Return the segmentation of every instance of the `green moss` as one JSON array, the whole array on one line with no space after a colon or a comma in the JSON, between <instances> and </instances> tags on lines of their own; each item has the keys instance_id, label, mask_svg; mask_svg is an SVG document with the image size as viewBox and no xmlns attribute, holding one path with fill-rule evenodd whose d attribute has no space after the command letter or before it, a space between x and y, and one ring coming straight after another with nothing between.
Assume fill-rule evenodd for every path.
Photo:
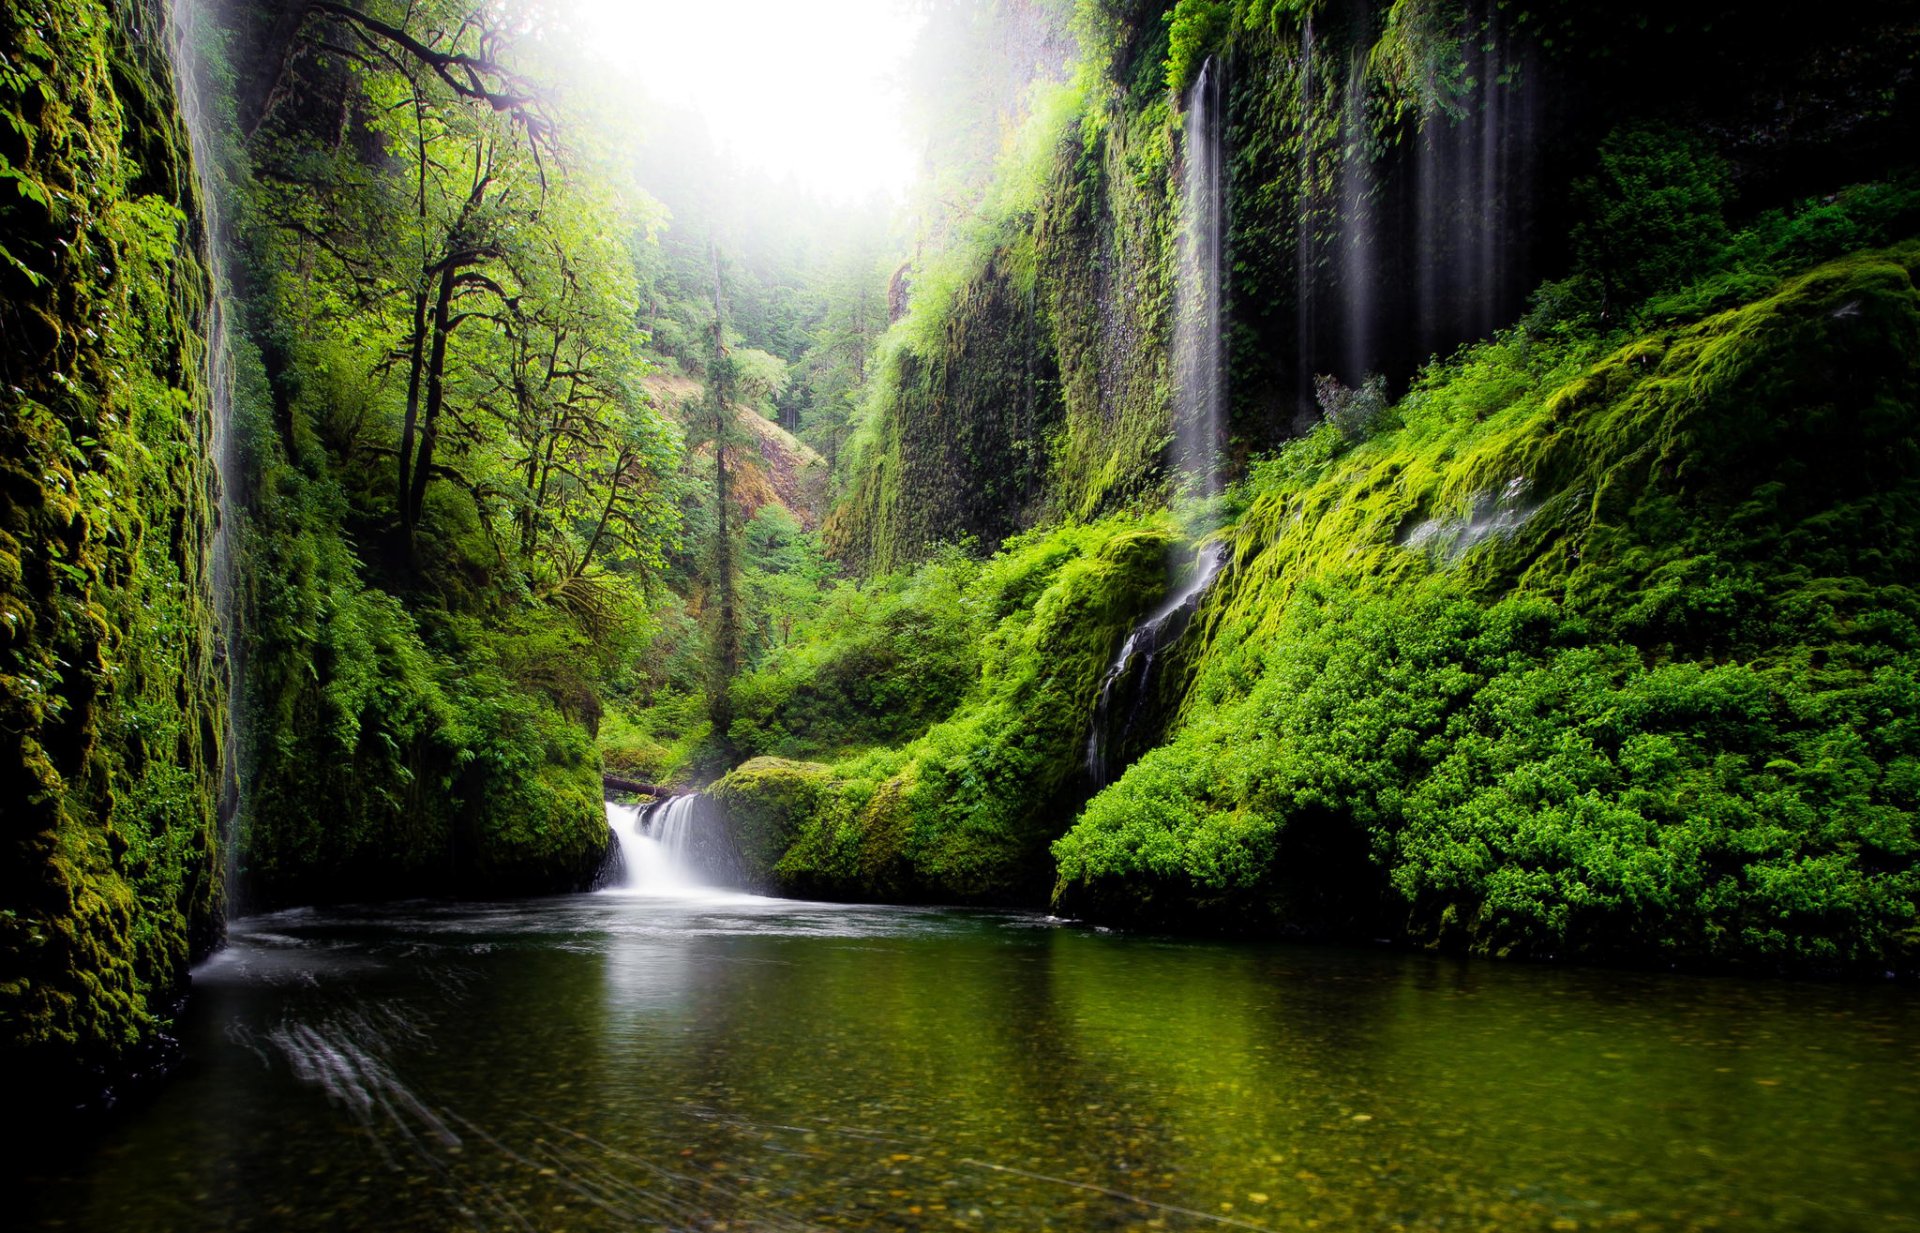
<instances>
[{"instance_id":1,"label":"green moss","mask_svg":"<svg viewBox=\"0 0 1920 1233\"><path fill-rule=\"evenodd\" d=\"M830 807L837 783L833 770L826 765L762 756L743 763L710 789L708 795L723 809L733 841L754 881L777 886L782 880L776 868L808 821Z\"/></svg>"},{"instance_id":2,"label":"green moss","mask_svg":"<svg viewBox=\"0 0 1920 1233\"><path fill-rule=\"evenodd\" d=\"M225 734L224 675L217 658L208 559L214 523L208 402L201 382L207 279L190 227L190 168L162 50L148 41L161 16L143 5L123 12L89 0L50 0L0 17L0 40L11 50L0 74L1 125L0 300L6 391L0 399L0 798L8 803L0 905L0 1034L21 1101L82 1102L137 1065L155 1047L193 957L210 949L222 930L221 850L216 805Z\"/></svg>"},{"instance_id":3,"label":"green moss","mask_svg":"<svg viewBox=\"0 0 1920 1233\"><path fill-rule=\"evenodd\" d=\"M1344 454L1324 435L1292 447L1251 481L1256 495L1231 540L1234 564L1201 617L1206 643L1179 732L1093 801L1056 851L1061 902L1103 916L1230 927L1389 931L1492 953L1645 957L1866 968L1907 964L1920 891L1912 770L1920 753L1917 550L1902 529L1920 512L1920 467L1912 432L1920 407L1920 243L1848 257L1787 281L1753 304L1607 351L1510 335L1430 371L1396 410L1399 426ZM1491 533L1472 543L1464 529L1475 518Z\"/></svg>"},{"instance_id":4,"label":"green moss","mask_svg":"<svg viewBox=\"0 0 1920 1233\"><path fill-rule=\"evenodd\" d=\"M754 864L789 892L851 898L998 900L1030 898L1041 888L1047 843L1057 834L1080 790L1087 723L1102 674L1143 603L1163 589L1173 537L1164 520L1114 519L1022 537L982 567L960 601L977 612L983 631L980 671L955 709L913 741L825 766L761 759L737 769L711 790L726 804Z\"/></svg>"}]
</instances>

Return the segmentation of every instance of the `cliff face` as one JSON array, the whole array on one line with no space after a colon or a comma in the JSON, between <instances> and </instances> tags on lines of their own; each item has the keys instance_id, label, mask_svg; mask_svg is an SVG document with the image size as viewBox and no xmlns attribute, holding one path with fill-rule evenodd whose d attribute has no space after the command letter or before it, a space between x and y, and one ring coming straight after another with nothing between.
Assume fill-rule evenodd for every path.
<instances>
[{"instance_id":1,"label":"cliff face","mask_svg":"<svg viewBox=\"0 0 1920 1233\"><path fill-rule=\"evenodd\" d=\"M980 577L1134 541L1133 513L1176 491L1191 407L1176 366L1199 88L1206 83L1226 158L1223 259L1230 481L1212 544L1186 544L1165 520L1151 571L1059 574L1056 591L966 598L998 623L966 691L893 749L854 749L828 667L794 672L780 720L825 715L768 752L844 754L839 762L750 761L716 787L752 857L775 883L825 895L1031 898L1039 841L1053 834L1054 904L1081 915L1160 927L1384 937L1495 954L1878 971L1913 968L1920 904L1914 620L1916 325L1915 13L1890 3L1813 26L1772 5L1586 11L1593 6L1183 2L1107 8L1044 165L953 285L919 283L831 531L845 553L878 569L928 556L904 595L965 574L933 545L966 530L987 546L1017 530ZM1227 562L1140 687L1138 711L1111 742L1107 665L1151 605L1153 575L1198 548ZM1063 617L1086 659L1059 651Z\"/></svg>"},{"instance_id":2,"label":"cliff face","mask_svg":"<svg viewBox=\"0 0 1920 1233\"><path fill-rule=\"evenodd\" d=\"M204 343L209 287L201 252L191 165L155 8L80 0L11 5L0 19L0 44L11 49L0 75L0 171L6 180L0 227L0 651L0 1018L14 1099L82 1101L153 1056L190 961L222 936L221 848L217 806L226 726L224 669L217 646L209 561L217 507Z\"/></svg>"},{"instance_id":3,"label":"cliff face","mask_svg":"<svg viewBox=\"0 0 1920 1233\"><path fill-rule=\"evenodd\" d=\"M1202 69L1216 102L1225 184L1223 256L1231 468L1309 429L1321 415L1313 380L1324 373L1355 389L1377 374L1396 395L1423 362L1516 321L1543 280L1627 256L1598 250L1649 241L1594 227L1590 187L1610 148L1640 139L1719 169L1710 195L1745 215L1878 175L1901 160L1920 109L1912 60L1920 38L1910 6L1874 2L1835 22L1808 22L1784 5L1608 6L1547 2L1527 6L1446 0L1109 3L1083 14L1084 70L1031 126L1052 142L948 272L913 284L913 317L887 357L828 537L845 558L881 570L926 557L933 545L971 535L987 547L1027 526L1154 504L1177 484L1174 348L1181 235L1195 207L1181 199ZM1631 274L1600 294L1616 316L1649 288ZM1646 227L1681 228L1686 203L1668 197Z\"/></svg>"},{"instance_id":4,"label":"cliff face","mask_svg":"<svg viewBox=\"0 0 1920 1233\"><path fill-rule=\"evenodd\" d=\"M1231 563L1202 611L1184 712L1167 740L1092 801L1057 847L1059 901L1084 915L1165 925L1391 936L1488 953L1912 970L1920 889L1914 772L1920 753L1912 523L1919 512L1920 248L1911 242L1822 265L1741 306L1609 346L1558 347L1512 335L1430 375L1371 438L1345 447L1323 428L1262 475L1259 496L1226 538Z\"/></svg>"}]
</instances>

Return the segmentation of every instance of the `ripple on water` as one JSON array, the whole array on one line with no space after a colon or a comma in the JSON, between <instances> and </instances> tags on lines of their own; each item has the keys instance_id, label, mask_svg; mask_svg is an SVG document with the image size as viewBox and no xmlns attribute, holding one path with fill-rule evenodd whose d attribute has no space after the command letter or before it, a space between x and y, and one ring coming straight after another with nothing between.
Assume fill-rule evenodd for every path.
<instances>
[{"instance_id":1,"label":"ripple on water","mask_svg":"<svg viewBox=\"0 0 1920 1233\"><path fill-rule=\"evenodd\" d=\"M994 1229L1017 1233L1145 1228L1349 1229L1878 1230L1920 1227L1920 1011L1913 991L1501 966L1391 953L1225 944L1095 933L1044 916L760 900L664 900L601 894L496 904L425 903L282 913L235 922L232 946L200 969L182 1033L190 1064L62 1175L29 1185L26 1225L123 1232L180 1227L394 1229Z\"/></svg>"}]
</instances>

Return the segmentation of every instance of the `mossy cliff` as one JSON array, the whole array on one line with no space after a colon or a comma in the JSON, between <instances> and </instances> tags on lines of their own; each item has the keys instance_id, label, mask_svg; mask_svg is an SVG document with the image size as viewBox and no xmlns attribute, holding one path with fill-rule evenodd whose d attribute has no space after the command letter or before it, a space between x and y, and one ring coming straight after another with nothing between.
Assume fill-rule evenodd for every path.
<instances>
[{"instance_id":1,"label":"mossy cliff","mask_svg":"<svg viewBox=\"0 0 1920 1233\"><path fill-rule=\"evenodd\" d=\"M1669 298L1667 323L1619 333L1518 327L1434 367L1359 436L1328 423L1261 464L1234 495L1245 507L1220 535L1227 563L1180 642L1165 652L1156 688L1174 714L1168 733L1104 791L1084 770L1104 665L1185 550L1167 524L1120 519L1022 536L962 582L958 607L987 634L972 684L920 738L823 763L762 756L711 789L764 883L798 894L1043 902L1034 876L1052 863L1056 906L1091 919L1174 928L1400 939L1494 954L1878 972L1920 960L1920 562L1911 530L1920 514L1920 241L1777 276L1730 307L1722 276ZM797 660L787 697L835 677L830 657ZM856 729L820 719L821 693L807 712L824 749L842 748ZM778 747L804 753L806 732L786 731ZM922 568L920 589L952 569L952 561ZM874 660L880 683L912 666Z\"/></svg>"},{"instance_id":2,"label":"mossy cliff","mask_svg":"<svg viewBox=\"0 0 1920 1233\"><path fill-rule=\"evenodd\" d=\"M1104 59L1089 61L1070 83L1040 86L1019 145L1005 158L979 226L916 274L911 311L888 337L846 465L846 492L825 529L838 555L878 572L923 560L937 545L971 539L988 547L1037 524L1157 503L1168 481L1161 456L1170 432L1170 376L1165 344L1171 331L1175 211L1173 113L1155 84L1126 80L1134 64L1158 64L1157 54L1128 55L1119 35L1103 29L1098 38L1115 40Z\"/></svg>"},{"instance_id":3,"label":"mossy cliff","mask_svg":"<svg viewBox=\"0 0 1920 1233\"><path fill-rule=\"evenodd\" d=\"M579 626L528 601L526 582L505 569L491 528L465 496L436 489L425 502L417 564L395 546L385 413L391 395L362 332L380 324L379 303L317 302L311 278L313 232L339 244L358 220L340 193L310 216L312 190L286 187L339 153L339 125L362 135L370 105L356 93L355 79L271 13L237 5L189 31L187 50L203 95L211 167L231 252L232 485L238 516L235 571L237 762L242 785L235 827L234 892L245 909L418 895L547 892L585 888L602 863L610 841L591 726L599 716L591 672L620 642L597 649ZM253 79L231 66L274 66L308 84L302 99L254 116ZM356 160L347 175L371 176Z\"/></svg>"},{"instance_id":4,"label":"mossy cliff","mask_svg":"<svg viewBox=\"0 0 1920 1233\"><path fill-rule=\"evenodd\" d=\"M1057 847L1060 902L1100 918L1219 927L1389 934L1494 953L1911 969L1920 953L1920 591L1913 527L1920 512L1920 244L1825 264L1749 304L1596 352L1508 335L1430 373L1398 408L1399 425L1348 449L1329 427L1284 453L1255 480L1259 495L1231 535L1232 565L1203 614L1204 651L1176 733L1100 795Z\"/></svg>"},{"instance_id":5,"label":"mossy cliff","mask_svg":"<svg viewBox=\"0 0 1920 1233\"><path fill-rule=\"evenodd\" d=\"M1327 373L1356 388L1377 373L1397 392L1423 363L1516 320L1537 285L1582 260L1605 266L1599 290L1615 318L1653 288L1628 255L1676 234L1694 236L1704 260L1720 237L1697 227L1691 209L1736 201L1749 213L1883 174L1906 153L1920 109L1912 63L1920 43L1909 9L1890 1L1862 5L1844 22L1808 22L1787 4L1689 6L1479 3L1462 0L1180 0L1178 4L1106 2L1081 6L1075 25L1083 58L1070 81L1038 90L1030 119L970 232L915 268L911 313L894 329L847 458L844 499L827 524L829 543L849 562L880 572L924 559L936 544L974 537L987 549L1022 528L1155 505L1179 482L1167 456L1176 431L1171 350L1192 84L1209 60L1221 85L1218 122L1226 155L1224 284L1231 451L1238 462L1306 431L1319 417L1313 378ZM1696 163L1703 175L1625 221L1593 219L1596 152L1637 145L1668 165Z\"/></svg>"},{"instance_id":6,"label":"mossy cliff","mask_svg":"<svg viewBox=\"0 0 1920 1233\"><path fill-rule=\"evenodd\" d=\"M0 180L0 406L0 846L0 1029L10 1101L85 1101L155 1056L189 962L222 936L222 853L217 811L226 719L224 671L217 646L209 564L217 500L203 335L209 302L187 138L180 124L156 8L82 0L36 0L0 15Z\"/></svg>"},{"instance_id":7,"label":"mossy cliff","mask_svg":"<svg viewBox=\"0 0 1920 1233\"><path fill-rule=\"evenodd\" d=\"M1090 918L1160 927L1378 938L1504 955L1875 972L1914 968L1920 939L1920 194L1908 134L1918 108L1910 12L1873 5L1796 43L1795 25L1746 12L1640 14L1655 37L1599 29L1579 5L1209 3L1110 10L1081 30L1088 60L1063 88L1044 172L1011 202L953 294L936 281L897 331L894 372L943 371L938 389L880 379L833 531L857 561L891 566L934 553L939 528L1051 528L1019 534L982 568L990 576L1043 549L1134 525L1160 526L1164 562L1185 560L1172 526L1104 512L1154 507L1174 488L1171 305L1185 90L1209 62L1226 78L1227 306L1232 446L1226 499L1184 515L1220 528L1218 580L1173 646L1159 648L1115 780L1085 768L1101 674L1053 675L1054 690L1029 703L1000 697L984 684L1048 673L1042 644L1004 640L948 713L915 739L820 717L834 677L828 642L760 675L780 705L756 717L749 762L715 787L743 843L776 884L814 894L1041 899L1026 864L980 862L981 878L945 879L931 853L981 809L1051 834L1051 903ZM1018 459L953 450L983 438L967 417L999 414L964 357L1038 340L1055 400L1019 421L1053 425ZM971 510L972 465L1032 478L1021 503ZM974 292L982 279L1031 278L1017 335ZM998 750L1022 750L1022 782L975 777ZM1083 631L1087 649L1119 647L1120 626ZM939 522L900 521L921 497L942 511ZM915 587L954 569L951 553L920 567Z\"/></svg>"},{"instance_id":8,"label":"mossy cliff","mask_svg":"<svg viewBox=\"0 0 1920 1233\"><path fill-rule=\"evenodd\" d=\"M982 647L980 665L949 715L900 747L869 750L830 765L776 758L750 760L714 786L711 794L726 810L749 868L762 883L793 894L897 900L1032 901L1046 892L1046 846L1086 792L1081 777L1088 705L1129 626L1164 581L1173 536L1161 520L1115 519L1018 541L971 576L959 599Z\"/></svg>"}]
</instances>

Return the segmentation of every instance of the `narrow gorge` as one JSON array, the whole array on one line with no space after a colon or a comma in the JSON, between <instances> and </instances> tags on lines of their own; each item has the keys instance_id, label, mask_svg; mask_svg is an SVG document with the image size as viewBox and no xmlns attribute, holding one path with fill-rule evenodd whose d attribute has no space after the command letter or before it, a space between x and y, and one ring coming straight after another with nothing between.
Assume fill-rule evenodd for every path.
<instances>
[{"instance_id":1,"label":"narrow gorge","mask_svg":"<svg viewBox=\"0 0 1920 1233\"><path fill-rule=\"evenodd\" d=\"M1530 0L714 0L24 0L0 18L0 1059L27 1145L7 1166L28 1228L632 1229L1893 1229L1912 1219L1920 1067L1920 5Z\"/></svg>"}]
</instances>

